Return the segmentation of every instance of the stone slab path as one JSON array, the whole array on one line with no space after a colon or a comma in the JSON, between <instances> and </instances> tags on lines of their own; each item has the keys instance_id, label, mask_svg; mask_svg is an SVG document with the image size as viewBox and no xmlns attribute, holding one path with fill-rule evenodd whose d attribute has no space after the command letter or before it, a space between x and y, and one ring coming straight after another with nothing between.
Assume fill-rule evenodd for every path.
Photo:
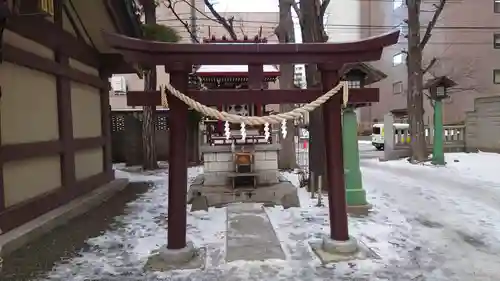
<instances>
[{"instance_id":1,"label":"stone slab path","mask_svg":"<svg viewBox=\"0 0 500 281\"><path fill-rule=\"evenodd\" d=\"M260 204L245 203L229 205L227 209L226 261L229 262L237 260L255 260L278 259L285 259L285 255L283 251L279 240L276 235L269 219L263 208Z\"/></svg>"}]
</instances>

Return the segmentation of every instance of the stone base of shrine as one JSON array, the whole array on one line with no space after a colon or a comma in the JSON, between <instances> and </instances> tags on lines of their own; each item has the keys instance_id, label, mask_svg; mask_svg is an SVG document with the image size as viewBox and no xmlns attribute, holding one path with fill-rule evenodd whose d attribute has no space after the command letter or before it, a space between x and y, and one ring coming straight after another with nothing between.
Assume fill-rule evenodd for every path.
<instances>
[{"instance_id":1,"label":"stone base of shrine","mask_svg":"<svg viewBox=\"0 0 500 281\"><path fill-rule=\"evenodd\" d=\"M348 241L336 241L331 239L327 235L320 240L310 242L310 245L314 253L316 254L323 264L327 264L335 262L355 260L374 259L379 259L380 257L372 250L367 246L361 242L352 237L350 237Z\"/></svg>"},{"instance_id":2,"label":"stone base of shrine","mask_svg":"<svg viewBox=\"0 0 500 281\"><path fill-rule=\"evenodd\" d=\"M185 248L176 250L169 249L165 246L161 247L158 251L153 253L149 258L145 266L146 269L156 271L167 271L183 269L203 269L205 264L206 250L205 248L196 249L192 243L188 242Z\"/></svg>"},{"instance_id":3,"label":"stone base of shrine","mask_svg":"<svg viewBox=\"0 0 500 281\"><path fill-rule=\"evenodd\" d=\"M264 186L258 186L255 188L239 188L233 189L231 185L209 186L204 185L204 174L197 177L188 190L188 204L192 204L191 211L208 209L210 207L219 207L227 204L243 202L259 203L263 203L270 206L277 205L281 205L286 208L293 207L300 207L297 189L292 183L282 177L278 177L278 183Z\"/></svg>"},{"instance_id":4,"label":"stone base of shrine","mask_svg":"<svg viewBox=\"0 0 500 281\"><path fill-rule=\"evenodd\" d=\"M213 187L230 185L230 175L235 173L234 152L249 152L252 153L254 160L252 173L256 174L256 181L258 186L279 184L278 157L278 153L281 147L279 144L250 144L248 145L238 145L234 147L234 151L229 145L210 146L207 145L200 148L203 155L204 165L204 176L203 185Z\"/></svg>"}]
</instances>

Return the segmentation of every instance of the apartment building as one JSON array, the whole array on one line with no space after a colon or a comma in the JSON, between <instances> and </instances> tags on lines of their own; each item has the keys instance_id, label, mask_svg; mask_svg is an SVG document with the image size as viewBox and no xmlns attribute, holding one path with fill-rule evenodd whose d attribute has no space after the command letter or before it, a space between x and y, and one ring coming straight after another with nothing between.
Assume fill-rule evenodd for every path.
<instances>
[{"instance_id":1,"label":"apartment building","mask_svg":"<svg viewBox=\"0 0 500 281\"><path fill-rule=\"evenodd\" d=\"M450 0L446 5L432 34L431 40L424 50L424 65L434 58L438 61L424 78L429 79L432 75L439 76L446 75L458 83L457 89L452 89L451 97L444 102L444 123L449 124L464 122L465 112L473 109L473 101L475 97L496 95L500 94L500 0ZM387 0L367 1L345 0L340 2L352 3L356 2L360 8L358 31L361 38L386 32L393 28L400 28L402 33L399 44L385 49L381 60L373 65L387 74L388 78L374 85L380 88L380 102L366 108L361 109L360 118L362 125L368 129L375 120L382 120L384 115L393 110L397 111L406 108L406 82L407 78L404 53L407 45L405 35L407 31L404 21L407 16L407 10L403 0ZM422 26L421 31L423 36L426 26L433 14L433 4L440 2L436 0L424 0L421 17ZM426 123L432 122L432 109L429 103L425 102L426 107L424 119ZM342 32L352 32L352 26L338 26L332 29Z\"/></svg>"},{"instance_id":2,"label":"apartment building","mask_svg":"<svg viewBox=\"0 0 500 281\"><path fill-rule=\"evenodd\" d=\"M201 42L204 38L208 38L213 35L218 38L229 35L225 28L219 23L215 21L213 16L209 10L205 7L203 0L180 0L171 2L175 3L173 10L163 4L157 8L157 19L158 23L167 25L177 30L181 37L181 42L186 43L192 42L191 33L186 26L189 26L190 31L193 24L197 40ZM268 39L268 43L277 42L277 38L274 34L274 30L278 22L279 16L278 12L220 12L221 16L227 19L234 17L233 23L238 37L242 38L246 35L251 38L259 34ZM144 82L135 75L130 74L128 75L117 75L120 77L115 77L112 84L119 85L126 88L125 90L111 92L110 101L113 110L131 109L126 104L126 90L144 90ZM158 78L158 86L167 83L169 78L162 66L157 66Z\"/></svg>"}]
</instances>

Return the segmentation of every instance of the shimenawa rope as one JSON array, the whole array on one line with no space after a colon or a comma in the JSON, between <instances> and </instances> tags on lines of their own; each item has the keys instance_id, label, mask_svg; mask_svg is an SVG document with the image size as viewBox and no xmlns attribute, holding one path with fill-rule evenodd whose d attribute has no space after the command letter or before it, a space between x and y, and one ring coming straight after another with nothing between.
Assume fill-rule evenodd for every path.
<instances>
[{"instance_id":1,"label":"shimenawa rope","mask_svg":"<svg viewBox=\"0 0 500 281\"><path fill-rule=\"evenodd\" d=\"M166 93L166 89L173 95L182 101L191 108L205 115L216 119L233 123L243 123L247 125L263 125L267 123L272 124L278 124L286 120L290 120L297 119L303 116L304 114L312 111L326 102L340 91L341 87L343 90L343 102L345 107L348 102L348 85L346 81L341 81L338 85L313 101L299 108L296 108L288 112L276 114L277 115L261 116L243 116L232 114L214 109L200 103L192 99L179 91L170 84L169 83L164 86L167 88L161 91L161 98L162 106L168 107L168 102Z\"/></svg>"}]
</instances>

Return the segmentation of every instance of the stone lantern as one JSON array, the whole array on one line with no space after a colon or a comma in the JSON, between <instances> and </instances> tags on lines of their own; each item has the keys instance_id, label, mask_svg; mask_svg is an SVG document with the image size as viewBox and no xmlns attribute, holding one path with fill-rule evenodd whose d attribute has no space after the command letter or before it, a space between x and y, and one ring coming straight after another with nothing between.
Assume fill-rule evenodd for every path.
<instances>
[{"instance_id":1,"label":"stone lantern","mask_svg":"<svg viewBox=\"0 0 500 281\"><path fill-rule=\"evenodd\" d=\"M346 192L346 197L348 210L356 213L368 211L370 207L366 199L366 193L362 185L362 179L359 160L358 137L358 120L356 112L358 108L371 105L369 104L350 104L343 109L342 128L343 151ZM368 64L364 63L354 63L350 64L346 64L341 71L342 80L347 81L349 89L360 89L368 85L384 79L386 75Z\"/></svg>"},{"instance_id":2,"label":"stone lantern","mask_svg":"<svg viewBox=\"0 0 500 281\"><path fill-rule=\"evenodd\" d=\"M448 89L457 85L457 83L449 78L445 76L441 76L427 81L424 86L424 88L429 90L430 96L431 99L435 101L441 101L449 97L448 93Z\"/></svg>"},{"instance_id":3,"label":"stone lantern","mask_svg":"<svg viewBox=\"0 0 500 281\"><path fill-rule=\"evenodd\" d=\"M433 121L434 125L432 163L432 164L437 165L445 165L444 151L443 144L443 111L442 100L449 97L448 93L448 89L457 85L457 83L445 76L441 76L430 80L425 83L424 89L428 89L430 94L429 97L433 101L434 115Z\"/></svg>"},{"instance_id":4,"label":"stone lantern","mask_svg":"<svg viewBox=\"0 0 500 281\"><path fill-rule=\"evenodd\" d=\"M344 80L348 82L349 89L350 88L362 88L365 86L365 82L367 75L367 73L357 68L352 68L345 74L344 75Z\"/></svg>"}]
</instances>

